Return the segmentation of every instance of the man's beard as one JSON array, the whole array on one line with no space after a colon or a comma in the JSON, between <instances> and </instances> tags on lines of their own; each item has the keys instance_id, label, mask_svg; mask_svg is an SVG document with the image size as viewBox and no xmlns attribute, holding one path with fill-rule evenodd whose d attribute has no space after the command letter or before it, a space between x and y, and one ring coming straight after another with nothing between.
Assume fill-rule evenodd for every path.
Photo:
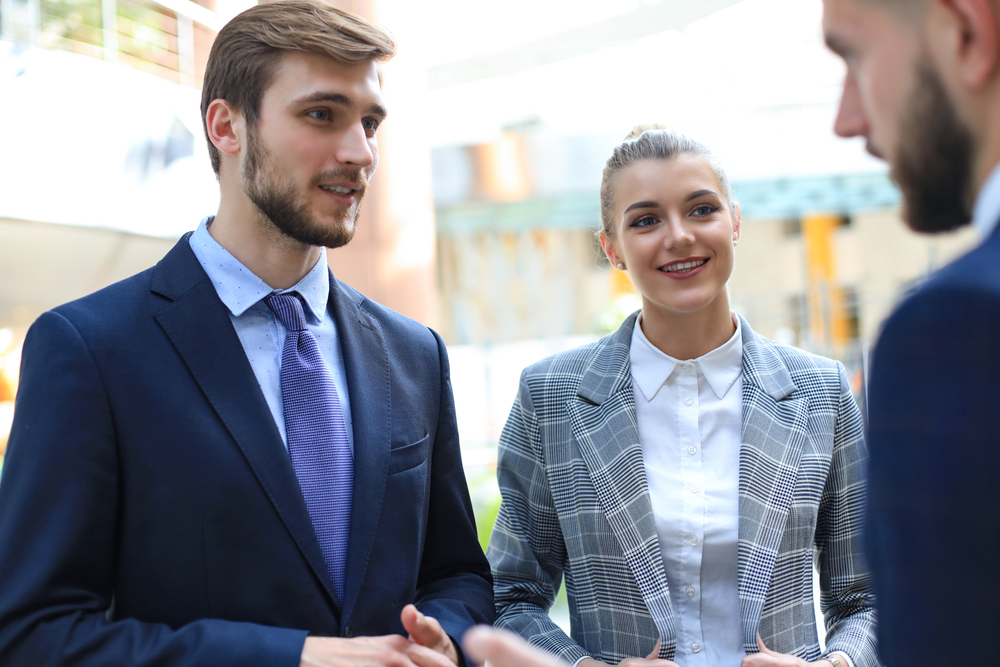
<instances>
[{"instance_id":1,"label":"man's beard","mask_svg":"<svg viewBox=\"0 0 1000 667\"><path fill-rule=\"evenodd\" d=\"M360 203L367 186L366 174L358 169L340 169L319 174L313 180L310 187L318 187L319 182L346 181L362 184L357 193L358 203L352 216L350 210L345 210L342 219L336 224L320 224L310 212L307 202L297 195L293 184L283 185L275 167L272 157L261 143L254 127L250 126L248 130L247 153L241 177L241 187L258 210L260 223L302 244L332 248L342 247L351 241L356 230L356 222L360 212Z\"/></svg>"},{"instance_id":2,"label":"man's beard","mask_svg":"<svg viewBox=\"0 0 1000 667\"><path fill-rule=\"evenodd\" d=\"M910 113L902 118L897 156L893 168L893 176L902 191L904 203L904 218L910 228L917 232L932 233L949 231L969 223L971 216L973 141L972 135L960 119L938 74L925 62L918 69L916 88L910 100Z\"/></svg>"}]
</instances>

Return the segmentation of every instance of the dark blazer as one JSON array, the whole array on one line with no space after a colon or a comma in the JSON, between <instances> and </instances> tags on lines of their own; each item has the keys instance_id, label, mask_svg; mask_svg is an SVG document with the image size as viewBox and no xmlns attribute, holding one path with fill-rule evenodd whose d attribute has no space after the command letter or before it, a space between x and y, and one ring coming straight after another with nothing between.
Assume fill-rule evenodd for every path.
<instances>
[{"instance_id":1,"label":"dark blazer","mask_svg":"<svg viewBox=\"0 0 1000 667\"><path fill-rule=\"evenodd\" d=\"M34 667L74 665L296 667L306 635L346 636L403 633L399 610L412 601L456 639L471 625L493 620L490 569L478 544L461 460L445 347L434 332L371 301L332 277L329 306L337 323L350 391L355 443L355 482L343 609L336 602L317 540L286 450L224 306L184 237L155 268L42 315L29 331L23 350L21 379L0 491L0 665Z\"/></svg>"},{"instance_id":2,"label":"dark blazer","mask_svg":"<svg viewBox=\"0 0 1000 667\"><path fill-rule=\"evenodd\" d=\"M869 392L870 488L866 539L880 614L879 631L881 654L888 665L991 664L997 659L996 632L1000 625L1000 227L975 250L937 273L889 318L874 350Z\"/></svg>"}]
</instances>

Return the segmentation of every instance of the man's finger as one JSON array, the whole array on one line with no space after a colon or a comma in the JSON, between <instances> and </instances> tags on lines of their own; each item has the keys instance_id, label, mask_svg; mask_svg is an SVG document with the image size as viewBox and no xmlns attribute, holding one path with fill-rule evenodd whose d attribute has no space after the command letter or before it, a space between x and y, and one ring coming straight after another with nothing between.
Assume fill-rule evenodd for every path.
<instances>
[{"instance_id":1,"label":"man's finger","mask_svg":"<svg viewBox=\"0 0 1000 667\"><path fill-rule=\"evenodd\" d=\"M415 643L410 645L406 652L406 656L418 667L455 667L455 663L443 654L433 649Z\"/></svg>"},{"instance_id":2,"label":"man's finger","mask_svg":"<svg viewBox=\"0 0 1000 667\"><path fill-rule=\"evenodd\" d=\"M413 604L407 604L401 612L401 620L411 639L421 645L433 647L444 641L444 633L440 625L435 619L425 616Z\"/></svg>"},{"instance_id":3,"label":"man's finger","mask_svg":"<svg viewBox=\"0 0 1000 667\"><path fill-rule=\"evenodd\" d=\"M569 667L568 663L556 656L533 647L519 637L508 631L491 628L487 626L477 626L467 631L464 637L462 643L468 657L478 663L482 664L488 661L492 667Z\"/></svg>"}]
</instances>

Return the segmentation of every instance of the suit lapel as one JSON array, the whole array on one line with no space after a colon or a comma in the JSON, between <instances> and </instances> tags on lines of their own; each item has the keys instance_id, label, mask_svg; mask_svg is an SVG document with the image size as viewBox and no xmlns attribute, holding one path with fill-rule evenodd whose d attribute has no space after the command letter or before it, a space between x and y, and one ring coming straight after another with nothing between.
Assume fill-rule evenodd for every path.
<instances>
[{"instance_id":1,"label":"suit lapel","mask_svg":"<svg viewBox=\"0 0 1000 667\"><path fill-rule=\"evenodd\" d=\"M574 434L604 513L632 571L644 600L664 641L659 652L661 657L672 656L675 650L673 620L668 589L643 462L636 417L636 410L630 375L629 348L636 317L634 314L594 352L590 365L583 373L577 397L566 404Z\"/></svg>"},{"instance_id":2,"label":"suit lapel","mask_svg":"<svg viewBox=\"0 0 1000 667\"><path fill-rule=\"evenodd\" d=\"M391 445L391 391L388 352L378 321L359 307L364 297L343 287L331 274L330 308L336 322L348 382L354 438L354 483L350 533L347 559L342 624L346 624L358 599L379 521L387 479Z\"/></svg>"},{"instance_id":3,"label":"suit lapel","mask_svg":"<svg viewBox=\"0 0 1000 667\"><path fill-rule=\"evenodd\" d=\"M327 569L294 471L270 411L226 309L190 248L186 234L156 267L151 290L171 300L153 315L171 341L214 410L228 429L297 545L328 594L331 605L337 607Z\"/></svg>"},{"instance_id":4,"label":"suit lapel","mask_svg":"<svg viewBox=\"0 0 1000 667\"><path fill-rule=\"evenodd\" d=\"M742 323L743 348L742 438L740 451L738 575L745 650L756 652L756 635L766 597L770 589L773 570L798 474L798 466L807 429L808 401L795 396L795 386L783 361L767 343L753 332L744 319Z\"/></svg>"}]
</instances>

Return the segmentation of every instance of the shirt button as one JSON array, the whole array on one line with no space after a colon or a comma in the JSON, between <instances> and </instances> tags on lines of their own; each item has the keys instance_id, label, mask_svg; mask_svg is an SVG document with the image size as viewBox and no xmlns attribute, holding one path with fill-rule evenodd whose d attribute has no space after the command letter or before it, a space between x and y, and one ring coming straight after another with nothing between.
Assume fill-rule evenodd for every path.
<instances>
[{"instance_id":1,"label":"shirt button","mask_svg":"<svg viewBox=\"0 0 1000 667\"><path fill-rule=\"evenodd\" d=\"M691 455L695 455L697 452L697 447L693 446L689 446L687 450L687 452Z\"/></svg>"},{"instance_id":2,"label":"shirt button","mask_svg":"<svg viewBox=\"0 0 1000 667\"><path fill-rule=\"evenodd\" d=\"M690 545L695 546L698 544L698 540L697 536L693 535L691 535L689 539L689 541Z\"/></svg>"},{"instance_id":3,"label":"shirt button","mask_svg":"<svg viewBox=\"0 0 1000 667\"><path fill-rule=\"evenodd\" d=\"M693 399L689 398L684 400L684 402L686 406L692 406L693 404Z\"/></svg>"},{"instance_id":4,"label":"shirt button","mask_svg":"<svg viewBox=\"0 0 1000 667\"><path fill-rule=\"evenodd\" d=\"M688 587L685 592L686 594L689 598L693 598L695 596L696 592L695 588L691 587Z\"/></svg>"},{"instance_id":5,"label":"shirt button","mask_svg":"<svg viewBox=\"0 0 1000 667\"><path fill-rule=\"evenodd\" d=\"M683 365L682 363L682 370L690 372L692 369L692 365L688 363L684 363Z\"/></svg>"},{"instance_id":6,"label":"shirt button","mask_svg":"<svg viewBox=\"0 0 1000 667\"><path fill-rule=\"evenodd\" d=\"M697 653L700 652L701 648L700 644L696 642L695 642L691 644L691 649L693 653Z\"/></svg>"},{"instance_id":7,"label":"shirt button","mask_svg":"<svg viewBox=\"0 0 1000 667\"><path fill-rule=\"evenodd\" d=\"M697 494L700 490L698 485L691 484L690 488L690 492L694 494Z\"/></svg>"}]
</instances>

